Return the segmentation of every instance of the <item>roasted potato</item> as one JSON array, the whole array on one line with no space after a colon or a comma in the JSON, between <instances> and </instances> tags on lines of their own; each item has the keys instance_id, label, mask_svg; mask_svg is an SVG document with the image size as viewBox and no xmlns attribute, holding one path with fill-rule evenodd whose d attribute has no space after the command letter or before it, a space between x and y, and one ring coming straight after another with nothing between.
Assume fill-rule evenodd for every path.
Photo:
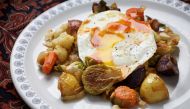
<instances>
[{"instance_id":1,"label":"roasted potato","mask_svg":"<svg viewBox=\"0 0 190 109\"><path fill-rule=\"evenodd\" d=\"M49 29L45 35L45 41L51 41L54 37L54 33L52 29L50 29L50 31Z\"/></svg>"},{"instance_id":2,"label":"roasted potato","mask_svg":"<svg viewBox=\"0 0 190 109\"><path fill-rule=\"evenodd\" d=\"M60 64L64 63L68 56L68 53L66 49L60 46L56 46L54 50L55 54L56 53L58 57L58 63Z\"/></svg>"},{"instance_id":3,"label":"roasted potato","mask_svg":"<svg viewBox=\"0 0 190 109\"><path fill-rule=\"evenodd\" d=\"M64 32L65 32L68 27L68 26L67 22L66 24L63 24L58 28L54 31L53 37L54 39L58 37L59 37L60 34Z\"/></svg>"},{"instance_id":4,"label":"roasted potato","mask_svg":"<svg viewBox=\"0 0 190 109\"><path fill-rule=\"evenodd\" d=\"M70 35L65 32L63 33L61 33L60 36L52 40L53 45L56 46L58 45L69 50L70 50L74 42L74 37Z\"/></svg>"},{"instance_id":5,"label":"roasted potato","mask_svg":"<svg viewBox=\"0 0 190 109\"><path fill-rule=\"evenodd\" d=\"M104 92L112 87L114 83L118 82L122 77L122 74L120 70L106 66L102 64L96 64L98 65L93 65L86 68L82 75L82 82L84 86L84 88L89 94L96 95L100 94Z\"/></svg>"},{"instance_id":6,"label":"roasted potato","mask_svg":"<svg viewBox=\"0 0 190 109\"><path fill-rule=\"evenodd\" d=\"M58 89L60 90L63 100L70 100L78 98L83 96L84 94L83 88L80 84L78 80L71 74L63 72L61 76L59 77L58 84Z\"/></svg>"},{"instance_id":7,"label":"roasted potato","mask_svg":"<svg viewBox=\"0 0 190 109\"><path fill-rule=\"evenodd\" d=\"M37 62L39 65L43 65L45 58L48 54L48 52L44 51L42 53L41 51L37 58Z\"/></svg>"},{"instance_id":8,"label":"roasted potato","mask_svg":"<svg viewBox=\"0 0 190 109\"><path fill-rule=\"evenodd\" d=\"M117 105L113 105L112 108L113 109L122 109Z\"/></svg>"},{"instance_id":9,"label":"roasted potato","mask_svg":"<svg viewBox=\"0 0 190 109\"><path fill-rule=\"evenodd\" d=\"M164 82L157 74L153 73L149 73L141 85L140 90L140 97L145 101L149 103L155 103L165 100L169 98L169 93L167 88Z\"/></svg>"}]
</instances>

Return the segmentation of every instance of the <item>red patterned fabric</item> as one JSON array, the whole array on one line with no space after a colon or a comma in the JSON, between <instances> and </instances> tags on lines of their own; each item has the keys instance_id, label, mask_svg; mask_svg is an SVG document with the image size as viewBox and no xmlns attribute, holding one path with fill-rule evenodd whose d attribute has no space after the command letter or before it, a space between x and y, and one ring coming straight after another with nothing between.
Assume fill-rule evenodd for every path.
<instances>
[{"instance_id":1,"label":"red patterned fabric","mask_svg":"<svg viewBox=\"0 0 190 109\"><path fill-rule=\"evenodd\" d=\"M20 33L28 23L38 15L43 12L59 3L66 1L64 0L0 0L0 109L25 109L29 108L20 97L16 91L12 82L10 74L9 60L10 60L11 51L13 47L15 41L19 35Z\"/></svg>"},{"instance_id":2,"label":"red patterned fabric","mask_svg":"<svg viewBox=\"0 0 190 109\"><path fill-rule=\"evenodd\" d=\"M180 0L183 1L190 4L190 0Z\"/></svg>"}]
</instances>

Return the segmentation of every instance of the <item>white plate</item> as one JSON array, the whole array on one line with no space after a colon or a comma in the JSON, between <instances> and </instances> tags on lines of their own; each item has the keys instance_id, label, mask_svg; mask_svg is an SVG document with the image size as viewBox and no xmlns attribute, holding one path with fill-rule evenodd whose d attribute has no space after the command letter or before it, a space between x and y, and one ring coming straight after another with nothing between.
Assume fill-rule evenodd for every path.
<instances>
[{"instance_id":1,"label":"white plate","mask_svg":"<svg viewBox=\"0 0 190 109\"><path fill-rule=\"evenodd\" d=\"M65 2L54 7L45 12L31 22L22 32L16 42L12 51L11 60L11 73L14 84L18 92L28 105L32 108L49 109L49 108L58 109L111 109L111 103L100 98L99 97L89 96L77 101L68 102L66 103L61 101L59 92L57 88L57 81L58 75L53 75L48 76L41 73L36 63L36 59L39 52L45 49L42 43L44 39L44 35L49 28L54 28L63 23L68 21L68 19L83 19L91 13L92 0L70 0L72 1ZM188 109L190 102L190 67L189 69L190 61L190 31L189 33L190 25L190 6L178 1L172 0L143 0L139 1L135 0L116 0L119 7L124 12L127 8L135 6L139 6L143 5L147 7L145 14L157 19L173 28L181 36L181 40L179 44L179 55L178 64L180 73L179 77L168 78L164 78L169 80L166 81L170 92L170 100L157 104L151 105L147 108L172 109ZM108 3L112 3L112 1Z\"/></svg>"}]
</instances>

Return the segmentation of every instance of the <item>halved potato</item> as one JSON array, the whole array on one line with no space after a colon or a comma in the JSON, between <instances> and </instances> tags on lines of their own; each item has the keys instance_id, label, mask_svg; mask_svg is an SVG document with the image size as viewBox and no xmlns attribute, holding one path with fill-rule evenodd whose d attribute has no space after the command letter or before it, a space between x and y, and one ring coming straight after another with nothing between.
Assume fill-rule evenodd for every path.
<instances>
[{"instance_id":1,"label":"halved potato","mask_svg":"<svg viewBox=\"0 0 190 109\"><path fill-rule=\"evenodd\" d=\"M83 95L84 97L84 92L83 88L79 82L75 77L74 75L67 73L63 72L61 76L59 77L58 84L58 89L60 90L61 94L63 100L71 100L81 98Z\"/></svg>"},{"instance_id":2,"label":"halved potato","mask_svg":"<svg viewBox=\"0 0 190 109\"><path fill-rule=\"evenodd\" d=\"M157 74L153 73L149 73L147 77L145 79L141 85L140 90L140 95L143 100L149 103L155 103L165 100L169 98L169 95L168 90L164 82Z\"/></svg>"}]
</instances>

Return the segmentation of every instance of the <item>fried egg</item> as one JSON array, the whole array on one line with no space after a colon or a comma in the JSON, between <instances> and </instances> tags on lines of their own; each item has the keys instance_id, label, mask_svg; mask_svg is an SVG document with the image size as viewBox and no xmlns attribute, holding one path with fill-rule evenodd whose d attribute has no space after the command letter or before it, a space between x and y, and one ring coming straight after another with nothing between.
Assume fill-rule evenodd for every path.
<instances>
[{"instance_id":1,"label":"fried egg","mask_svg":"<svg viewBox=\"0 0 190 109\"><path fill-rule=\"evenodd\" d=\"M90 57L94 59L102 62L106 65L115 67L120 68L123 74L123 78L125 78L130 74L140 65L144 64L149 59L153 56L156 51L157 48L155 40L153 31L149 25L142 21L137 21L129 18L124 14L118 11L110 10L111 11L107 11L96 14L91 15L86 19L83 22L78 31L77 36L77 40L79 56L82 61L85 62L85 57Z\"/></svg>"}]
</instances>

